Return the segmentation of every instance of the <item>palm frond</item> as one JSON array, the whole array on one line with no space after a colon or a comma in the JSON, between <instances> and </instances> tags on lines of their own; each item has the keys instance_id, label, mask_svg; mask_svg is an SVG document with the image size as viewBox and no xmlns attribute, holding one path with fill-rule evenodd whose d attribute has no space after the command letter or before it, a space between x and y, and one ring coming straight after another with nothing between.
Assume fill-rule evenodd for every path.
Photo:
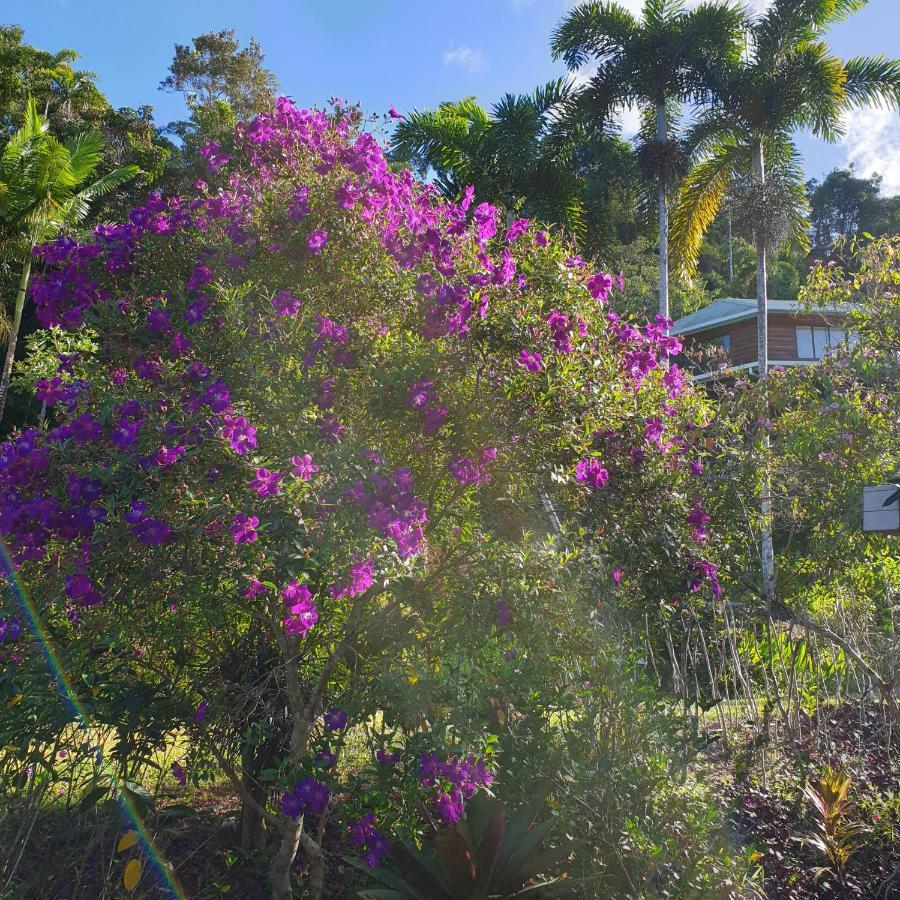
<instances>
[{"instance_id":1,"label":"palm frond","mask_svg":"<svg viewBox=\"0 0 900 900\"><path fill-rule=\"evenodd\" d=\"M93 175L103 158L104 143L101 135L95 132L88 132L79 135L65 146L69 154L69 165L72 177L77 185Z\"/></svg>"},{"instance_id":2,"label":"palm frond","mask_svg":"<svg viewBox=\"0 0 900 900\"><path fill-rule=\"evenodd\" d=\"M845 76L844 88L848 105L859 106L881 106L889 108L900 108L900 59L887 59L882 55L871 57L854 57L844 62Z\"/></svg>"},{"instance_id":3,"label":"palm frond","mask_svg":"<svg viewBox=\"0 0 900 900\"><path fill-rule=\"evenodd\" d=\"M691 276L695 272L703 236L717 214L731 182L747 156L739 144L723 141L714 147L706 158L695 166L683 179L670 218L669 249L671 262L686 275Z\"/></svg>"},{"instance_id":4,"label":"palm frond","mask_svg":"<svg viewBox=\"0 0 900 900\"><path fill-rule=\"evenodd\" d=\"M563 59L570 71L581 68L592 59L603 60L621 55L635 35L639 26L634 16L619 3L590 1L582 3L570 12L556 28L551 36L551 52L554 60Z\"/></svg>"}]
</instances>

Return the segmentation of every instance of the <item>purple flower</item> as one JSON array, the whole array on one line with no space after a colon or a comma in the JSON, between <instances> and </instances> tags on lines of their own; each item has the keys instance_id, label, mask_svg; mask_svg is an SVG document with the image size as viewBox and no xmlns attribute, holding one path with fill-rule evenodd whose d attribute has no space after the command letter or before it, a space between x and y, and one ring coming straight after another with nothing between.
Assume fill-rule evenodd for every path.
<instances>
[{"instance_id":1,"label":"purple flower","mask_svg":"<svg viewBox=\"0 0 900 900\"><path fill-rule=\"evenodd\" d=\"M302 307L301 301L293 296L290 291L282 290L277 293L272 301L272 305L277 316L293 316L298 314Z\"/></svg>"},{"instance_id":2,"label":"purple flower","mask_svg":"<svg viewBox=\"0 0 900 900\"><path fill-rule=\"evenodd\" d=\"M163 446L158 449L155 459L157 465L164 467L172 465L184 454L185 450L184 445L179 445L175 447L169 447Z\"/></svg>"},{"instance_id":3,"label":"purple flower","mask_svg":"<svg viewBox=\"0 0 900 900\"><path fill-rule=\"evenodd\" d=\"M282 475L278 472L270 471L265 468L258 468L254 477L250 482L250 487L254 490L261 496L275 495L281 493L282 489L280 483L282 479Z\"/></svg>"},{"instance_id":4,"label":"purple flower","mask_svg":"<svg viewBox=\"0 0 900 900\"><path fill-rule=\"evenodd\" d=\"M202 701L197 707L194 714L194 721L196 724L200 724L204 722L206 718L208 706L208 701Z\"/></svg>"},{"instance_id":5,"label":"purple flower","mask_svg":"<svg viewBox=\"0 0 900 900\"><path fill-rule=\"evenodd\" d=\"M76 573L65 577L66 594L71 599L86 607L95 605L103 600L100 594L96 591L92 582L88 576L83 573Z\"/></svg>"},{"instance_id":6,"label":"purple flower","mask_svg":"<svg viewBox=\"0 0 900 900\"><path fill-rule=\"evenodd\" d=\"M316 753L315 761L316 765L326 770L330 769L335 765L337 757L334 753L326 750L321 750Z\"/></svg>"},{"instance_id":7,"label":"purple flower","mask_svg":"<svg viewBox=\"0 0 900 900\"><path fill-rule=\"evenodd\" d=\"M530 224L530 220L526 218L522 218L514 221L509 227L505 236L505 240L509 243L513 243L526 232Z\"/></svg>"},{"instance_id":8,"label":"purple flower","mask_svg":"<svg viewBox=\"0 0 900 900\"><path fill-rule=\"evenodd\" d=\"M294 580L282 590L282 597L289 614L282 623L287 634L292 635L303 636L312 629L318 620L318 612L311 598L312 596L307 584Z\"/></svg>"},{"instance_id":9,"label":"purple flower","mask_svg":"<svg viewBox=\"0 0 900 900\"><path fill-rule=\"evenodd\" d=\"M391 117L389 118L401 120L405 117L397 111L392 104L389 109L388 114Z\"/></svg>"},{"instance_id":10,"label":"purple flower","mask_svg":"<svg viewBox=\"0 0 900 900\"><path fill-rule=\"evenodd\" d=\"M388 752L382 749L377 751L376 756L377 762L381 765L392 765L398 762L400 758L399 752Z\"/></svg>"},{"instance_id":11,"label":"purple flower","mask_svg":"<svg viewBox=\"0 0 900 900\"><path fill-rule=\"evenodd\" d=\"M171 527L166 523L156 518L148 517L142 519L132 526L132 530L138 542L149 546L167 544L173 539L173 533Z\"/></svg>"},{"instance_id":12,"label":"purple flower","mask_svg":"<svg viewBox=\"0 0 900 900\"><path fill-rule=\"evenodd\" d=\"M146 326L148 331L154 334L162 334L171 331L171 326L166 309L154 308L148 312L146 320Z\"/></svg>"},{"instance_id":13,"label":"purple flower","mask_svg":"<svg viewBox=\"0 0 900 900\"><path fill-rule=\"evenodd\" d=\"M347 727L348 719L348 715L346 711L338 707L333 707L328 710L324 716L324 724L329 731L340 731Z\"/></svg>"},{"instance_id":14,"label":"purple flower","mask_svg":"<svg viewBox=\"0 0 900 900\"><path fill-rule=\"evenodd\" d=\"M323 250L328 241L328 232L324 230L318 229L311 232L307 239L307 245L313 254L318 254Z\"/></svg>"},{"instance_id":15,"label":"purple flower","mask_svg":"<svg viewBox=\"0 0 900 900\"><path fill-rule=\"evenodd\" d=\"M255 437L256 431L243 416L233 417L227 414L223 420L221 431L223 436L228 440L233 450L239 455L244 455L258 445Z\"/></svg>"},{"instance_id":16,"label":"purple flower","mask_svg":"<svg viewBox=\"0 0 900 900\"><path fill-rule=\"evenodd\" d=\"M613 283L612 277L606 273L602 272L598 272L592 276L587 281L587 287L589 292L594 299L602 302L606 300Z\"/></svg>"},{"instance_id":17,"label":"purple flower","mask_svg":"<svg viewBox=\"0 0 900 900\"><path fill-rule=\"evenodd\" d=\"M171 774L182 787L186 785L186 772L178 762L173 762L171 768Z\"/></svg>"},{"instance_id":18,"label":"purple flower","mask_svg":"<svg viewBox=\"0 0 900 900\"><path fill-rule=\"evenodd\" d=\"M517 361L518 365L533 373L537 373L541 371L543 367L542 360L543 358L541 353L524 349L520 351L519 359Z\"/></svg>"},{"instance_id":19,"label":"purple flower","mask_svg":"<svg viewBox=\"0 0 900 900\"><path fill-rule=\"evenodd\" d=\"M496 623L499 628L508 629L511 624L511 610L508 602L504 600L499 600L496 606Z\"/></svg>"},{"instance_id":20,"label":"purple flower","mask_svg":"<svg viewBox=\"0 0 900 900\"><path fill-rule=\"evenodd\" d=\"M244 595L247 599L252 600L265 593L266 587L260 580L254 577L245 591Z\"/></svg>"},{"instance_id":21,"label":"purple flower","mask_svg":"<svg viewBox=\"0 0 900 900\"><path fill-rule=\"evenodd\" d=\"M374 560L370 558L351 568L349 579L342 583L334 583L329 586L329 592L334 599L346 598L352 598L363 594L374 582Z\"/></svg>"},{"instance_id":22,"label":"purple flower","mask_svg":"<svg viewBox=\"0 0 900 900\"><path fill-rule=\"evenodd\" d=\"M369 867L375 868L382 858L388 851L389 847L387 839L375 829L375 818L374 813L368 812L357 822L350 823L347 830L349 844L353 847L362 848L363 852L363 858Z\"/></svg>"},{"instance_id":23,"label":"purple flower","mask_svg":"<svg viewBox=\"0 0 900 900\"><path fill-rule=\"evenodd\" d=\"M450 793L440 793L435 797L434 804L436 812L443 821L448 824L455 824L459 822L464 808L462 794L458 791L453 791Z\"/></svg>"},{"instance_id":24,"label":"purple flower","mask_svg":"<svg viewBox=\"0 0 900 900\"><path fill-rule=\"evenodd\" d=\"M555 309L547 317L546 322L550 329L552 338L558 352L563 353L571 353L573 348L570 339L570 335L572 330L572 326L567 316Z\"/></svg>"},{"instance_id":25,"label":"purple flower","mask_svg":"<svg viewBox=\"0 0 900 900\"><path fill-rule=\"evenodd\" d=\"M321 783L310 777L306 777L295 784L293 789L282 795L280 803L281 812L293 819L297 819L306 813L317 815L322 814L328 806L330 795L330 790L327 785Z\"/></svg>"},{"instance_id":26,"label":"purple flower","mask_svg":"<svg viewBox=\"0 0 900 900\"><path fill-rule=\"evenodd\" d=\"M260 520L257 517L243 513L235 514L233 526L232 524L231 529L235 543L253 543L257 538L258 534L256 530Z\"/></svg>"},{"instance_id":27,"label":"purple flower","mask_svg":"<svg viewBox=\"0 0 900 900\"><path fill-rule=\"evenodd\" d=\"M310 481L313 475L319 471L319 467L313 464L311 454L306 454L302 456L295 456L291 457L292 471L293 475L305 481Z\"/></svg>"},{"instance_id":28,"label":"purple flower","mask_svg":"<svg viewBox=\"0 0 900 900\"><path fill-rule=\"evenodd\" d=\"M712 518L703 510L699 498L695 498L692 510L686 515L686 522L693 527L692 533L695 540L701 543L705 541L709 535L708 524Z\"/></svg>"},{"instance_id":29,"label":"purple flower","mask_svg":"<svg viewBox=\"0 0 900 900\"><path fill-rule=\"evenodd\" d=\"M333 416L329 415L318 418L316 424L323 439L329 443L335 444L339 443L345 431L344 426Z\"/></svg>"},{"instance_id":30,"label":"purple flower","mask_svg":"<svg viewBox=\"0 0 900 900\"><path fill-rule=\"evenodd\" d=\"M598 459L594 458L585 458L578 462L576 469L576 480L595 488L603 488L607 483L609 476L608 471L603 467Z\"/></svg>"},{"instance_id":31,"label":"purple flower","mask_svg":"<svg viewBox=\"0 0 900 900\"><path fill-rule=\"evenodd\" d=\"M615 567L612 572L612 579L615 584L620 584L623 576L623 570L619 567Z\"/></svg>"}]
</instances>

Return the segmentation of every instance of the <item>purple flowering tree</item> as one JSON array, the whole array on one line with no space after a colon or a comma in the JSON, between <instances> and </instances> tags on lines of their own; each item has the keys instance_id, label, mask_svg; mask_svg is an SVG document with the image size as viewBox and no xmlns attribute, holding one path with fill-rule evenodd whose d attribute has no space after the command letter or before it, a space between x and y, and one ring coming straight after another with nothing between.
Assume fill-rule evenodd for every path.
<instances>
[{"instance_id":1,"label":"purple flowering tree","mask_svg":"<svg viewBox=\"0 0 900 900\"><path fill-rule=\"evenodd\" d=\"M335 766L346 730L376 714L406 719L408 740L444 714L419 697L395 706L391 678L413 685L411 669L440 670L426 638L446 631L474 654L502 638L504 659L511 665L520 651L507 639L518 626L545 634L545 598L564 589L563 579L543 572L540 593L515 573L536 544L594 547L585 557L612 570L622 530L635 546L652 516L641 497L649 482L675 526L668 533L670 569L686 590L721 589L705 548L708 519L690 486L706 409L668 359L680 350L662 319L643 326L620 318L610 308L617 286L527 221L505 226L490 204L449 203L407 172L392 172L377 141L350 113L300 110L283 98L272 112L236 127L234 156L210 150L210 180L185 197L152 196L121 225L99 227L88 244L62 238L43 246L31 293L42 325L95 333L95 350L59 356L56 372L35 385L49 413L45 425L19 433L0 448L0 528L19 577L36 599L41 623L63 645L93 634L115 634L148 671L165 671L176 713L171 722L232 781L241 799L276 834L270 874L274 898L288 898L299 847L310 897L323 894L326 820L339 815L344 794ZM492 781L472 728L469 748L418 754L416 782L431 814L455 823L472 793ZM264 703L289 711L266 745L278 781L253 787L235 760L236 740ZM362 809L348 840L377 862L386 847ZM396 746L368 732L374 769L394 766ZM10 609L4 632L23 643L21 622ZM634 502L644 511L626 529L622 514ZM249 684L272 682L275 702Z\"/></svg>"}]
</instances>

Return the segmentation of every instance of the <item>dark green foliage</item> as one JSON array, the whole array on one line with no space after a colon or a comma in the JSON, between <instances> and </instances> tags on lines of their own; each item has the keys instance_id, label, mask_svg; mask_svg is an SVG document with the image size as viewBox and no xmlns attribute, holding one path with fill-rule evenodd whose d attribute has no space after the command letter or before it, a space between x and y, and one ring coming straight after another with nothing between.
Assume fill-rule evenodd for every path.
<instances>
[{"instance_id":1,"label":"dark green foliage","mask_svg":"<svg viewBox=\"0 0 900 900\"><path fill-rule=\"evenodd\" d=\"M479 793L468 805L465 819L452 827L435 830L421 849L405 843L392 850L393 867L372 873L390 889L370 889L362 891L359 896L365 900L476 900L480 898L545 897L551 895L551 888L558 885L558 878L541 877L555 871L570 851L569 845L548 846L554 823L553 819L537 820L543 805L541 800L510 815L503 801Z\"/></svg>"}]
</instances>

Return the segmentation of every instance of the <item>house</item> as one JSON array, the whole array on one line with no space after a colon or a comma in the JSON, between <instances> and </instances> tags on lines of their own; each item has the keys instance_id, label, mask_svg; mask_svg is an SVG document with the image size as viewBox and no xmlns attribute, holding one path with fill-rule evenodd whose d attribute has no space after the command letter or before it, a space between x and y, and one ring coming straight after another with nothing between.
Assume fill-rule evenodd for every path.
<instances>
[{"instance_id":1,"label":"house","mask_svg":"<svg viewBox=\"0 0 900 900\"><path fill-rule=\"evenodd\" d=\"M694 368L699 370L694 380L703 381L712 378L715 371L723 369L754 371L757 367L757 303L756 299L723 298L676 321L670 332L681 340ZM769 367L813 364L822 359L828 350L848 339L843 323L847 310L839 307L823 307L812 313L804 311L797 301L770 300L768 304L768 347Z\"/></svg>"}]
</instances>

